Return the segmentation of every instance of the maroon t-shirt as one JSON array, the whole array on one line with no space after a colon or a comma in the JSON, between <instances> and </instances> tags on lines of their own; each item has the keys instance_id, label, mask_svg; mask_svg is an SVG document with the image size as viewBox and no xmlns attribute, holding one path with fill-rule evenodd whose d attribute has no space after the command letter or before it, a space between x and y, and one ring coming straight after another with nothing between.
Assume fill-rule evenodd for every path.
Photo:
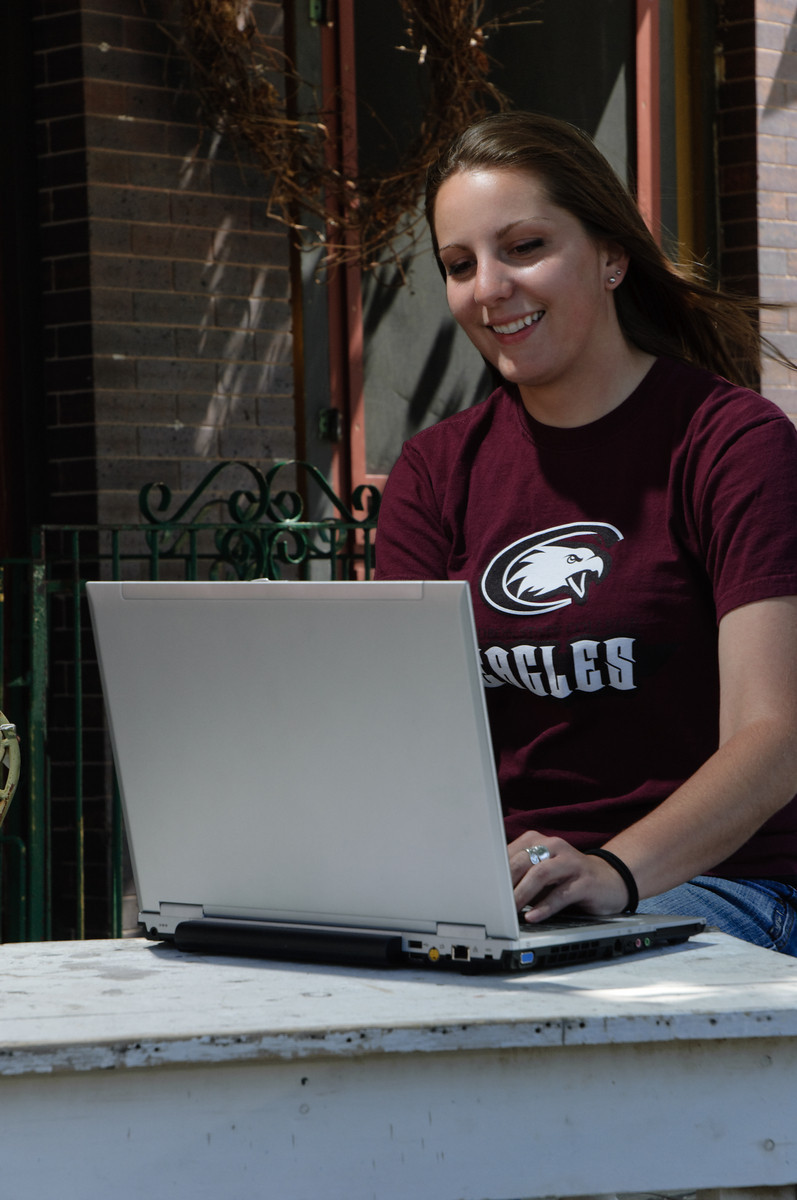
<instances>
[{"instance_id":1,"label":"maroon t-shirt","mask_svg":"<svg viewBox=\"0 0 797 1200\"><path fill-rule=\"evenodd\" d=\"M420 433L406 443L386 485L376 534L376 576L381 579L464 579L470 582L508 840L529 828L564 837L581 849L599 845L652 809L694 772L718 746L717 624L725 613L748 602L797 593L797 431L781 409L754 393L673 360L659 359L633 394L616 410L589 425L567 429L541 425L527 414L513 388L500 389L483 402ZM734 877L797 876L797 798L714 872Z\"/></svg>"}]
</instances>

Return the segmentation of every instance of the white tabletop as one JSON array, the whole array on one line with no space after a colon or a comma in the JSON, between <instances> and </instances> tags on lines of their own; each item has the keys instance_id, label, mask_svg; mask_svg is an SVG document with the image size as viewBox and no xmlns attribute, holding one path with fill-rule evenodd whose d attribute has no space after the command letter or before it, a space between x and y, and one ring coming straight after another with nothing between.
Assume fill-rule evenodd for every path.
<instances>
[{"instance_id":1,"label":"white tabletop","mask_svg":"<svg viewBox=\"0 0 797 1200\"><path fill-rule=\"evenodd\" d=\"M677 1040L797 1036L797 961L709 931L685 945L598 965L501 976L483 976L402 968L380 969L310 966L183 953L165 944L133 939L78 942L9 944L0 947L0 1074L13 1075L75 1069L345 1056L376 1053L659 1042Z\"/></svg>"}]
</instances>

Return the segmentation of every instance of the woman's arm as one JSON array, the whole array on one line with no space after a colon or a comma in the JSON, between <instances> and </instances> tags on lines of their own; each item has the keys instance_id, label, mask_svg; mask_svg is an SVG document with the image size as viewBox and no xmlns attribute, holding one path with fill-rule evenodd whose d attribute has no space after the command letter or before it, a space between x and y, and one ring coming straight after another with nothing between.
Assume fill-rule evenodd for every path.
<instances>
[{"instance_id":1,"label":"woman's arm","mask_svg":"<svg viewBox=\"0 0 797 1200\"><path fill-rule=\"evenodd\" d=\"M604 844L630 867L642 898L663 892L717 865L737 849L797 793L797 596L760 600L729 612L719 624L720 746L704 765L651 813ZM562 840L529 832L509 845L510 862L518 907L531 903L535 906L528 919L536 922L574 903L592 914L620 912L626 903L626 888L614 869L601 859L581 854ZM524 848L544 841L553 857L532 867Z\"/></svg>"}]
</instances>

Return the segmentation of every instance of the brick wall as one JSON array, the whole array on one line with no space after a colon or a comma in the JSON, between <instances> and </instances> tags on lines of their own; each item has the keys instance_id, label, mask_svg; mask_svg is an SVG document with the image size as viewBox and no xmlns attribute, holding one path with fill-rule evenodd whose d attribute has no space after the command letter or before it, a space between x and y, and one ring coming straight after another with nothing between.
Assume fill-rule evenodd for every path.
<instances>
[{"instance_id":1,"label":"brick wall","mask_svg":"<svg viewBox=\"0 0 797 1200\"><path fill-rule=\"evenodd\" d=\"M720 268L724 285L775 303L797 304L797 120L797 31L797 0L720 0L718 7L719 60L718 125L719 210L721 235ZM797 420L797 374L766 358L760 383L761 391ZM797 361L797 311L782 310L762 314L762 329L791 360Z\"/></svg>"},{"instance_id":2,"label":"brick wall","mask_svg":"<svg viewBox=\"0 0 797 1200\"><path fill-rule=\"evenodd\" d=\"M205 128L184 57L174 45L178 0L37 0L35 31L44 264L50 521L136 521L140 485L160 479L183 497L219 458L245 458L264 468L274 459L295 453L288 239L283 228L266 217L266 183L261 173L222 136ZM282 4L267 0L256 4L260 29L278 40L282 34Z\"/></svg>"},{"instance_id":3,"label":"brick wall","mask_svg":"<svg viewBox=\"0 0 797 1200\"><path fill-rule=\"evenodd\" d=\"M797 298L797 83L797 0L757 0L755 58L758 147L758 229L760 293L764 299L795 304ZM774 363L767 363L762 380L762 390L797 420L797 376L786 368ZM764 322L774 341L793 361L797 361L797 313L797 309L766 315Z\"/></svg>"},{"instance_id":4,"label":"brick wall","mask_svg":"<svg viewBox=\"0 0 797 1200\"><path fill-rule=\"evenodd\" d=\"M755 40L754 0L726 0L720 4L717 107L718 182L720 229L720 274L724 286L748 295L756 295L758 290L756 135Z\"/></svg>"}]
</instances>

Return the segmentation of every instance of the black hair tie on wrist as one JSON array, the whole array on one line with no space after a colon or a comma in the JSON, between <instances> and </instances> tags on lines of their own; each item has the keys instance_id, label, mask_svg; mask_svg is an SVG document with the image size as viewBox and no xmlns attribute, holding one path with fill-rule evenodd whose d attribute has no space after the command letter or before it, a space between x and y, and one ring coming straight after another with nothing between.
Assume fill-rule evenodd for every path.
<instances>
[{"instance_id":1,"label":"black hair tie on wrist","mask_svg":"<svg viewBox=\"0 0 797 1200\"><path fill-rule=\"evenodd\" d=\"M629 868L618 856L603 848L597 848L585 851L586 854L600 857L616 870L621 877L627 889L628 895L628 903L623 912L629 914L636 913L639 901L639 895L636 882Z\"/></svg>"}]
</instances>

